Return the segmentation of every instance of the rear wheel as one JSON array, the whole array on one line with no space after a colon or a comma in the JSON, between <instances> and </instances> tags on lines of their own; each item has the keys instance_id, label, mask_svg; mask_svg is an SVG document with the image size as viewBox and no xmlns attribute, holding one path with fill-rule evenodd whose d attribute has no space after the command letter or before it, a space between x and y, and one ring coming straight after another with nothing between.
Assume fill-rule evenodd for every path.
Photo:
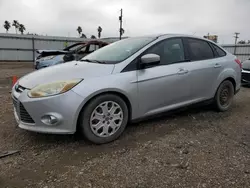
<instances>
[{"instance_id":1,"label":"rear wheel","mask_svg":"<svg viewBox=\"0 0 250 188\"><path fill-rule=\"evenodd\" d=\"M80 125L81 131L85 138L92 142L96 144L102 144L110 142L116 139L121 135L125 128L127 124L128 120L128 109L125 102L117 95L109 94L104 94L106 95L101 95L95 98L89 102L82 112L80 118Z\"/></svg>"},{"instance_id":2,"label":"rear wheel","mask_svg":"<svg viewBox=\"0 0 250 188\"><path fill-rule=\"evenodd\" d=\"M220 85L216 93L215 98L215 105L218 111L222 111L220 112L227 111L229 109L233 101L234 93L234 87L231 81L228 80L224 80Z\"/></svg>"}]
</instances>

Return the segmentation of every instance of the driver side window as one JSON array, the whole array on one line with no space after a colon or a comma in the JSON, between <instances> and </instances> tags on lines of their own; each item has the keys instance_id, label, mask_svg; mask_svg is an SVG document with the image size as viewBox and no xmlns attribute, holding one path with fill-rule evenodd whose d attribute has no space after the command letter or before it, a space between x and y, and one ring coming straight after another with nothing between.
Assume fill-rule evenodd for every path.
<instances>
[{"instance_id":1,"label":"driver side window","mask_svg":"<svg viewBox=\"0 0 250 188\"><path fill-rule=\"evenodd\" d=\"M151 53L159 55L161 59L160 64L163 65L171 64L185 60L184 48L183 46L182 39L178 38L175 38L171 39L167 39L158 43L149 49L147 50L145 54L147 54Z\"/></svg>"},{"instance_id":2,"label":"driver side window","mask_svg":"<svg viewBox=\"0 0 250 188\"><path fill-rule=\"evenodd\" d=\"M89 47L89 52L93 52L98 49L99 49L99 45L97 44L91 44Z\"/></svg>"},{"instance_id":3,"label":"driver side window","mask_svg":"<svg viewBox=\"0 0 250 188\"><path fill-rule=\"evenodd\" d=\"M83 47L83 48L79 50L78 54L85 54L86 52L86 46Z\"/></svg>"}]
</instances>

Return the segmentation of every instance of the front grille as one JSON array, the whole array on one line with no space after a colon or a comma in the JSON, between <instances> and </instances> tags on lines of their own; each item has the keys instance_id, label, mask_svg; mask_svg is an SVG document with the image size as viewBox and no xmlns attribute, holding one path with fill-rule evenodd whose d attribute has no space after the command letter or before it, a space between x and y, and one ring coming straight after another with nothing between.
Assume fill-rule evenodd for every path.
<instances>
[{"instance_id":1,"label":"front grille","mask_svg":"<svg viewBox=\"0 0 250 188\"><path fill-rule=\"evenodd\" d=\"M242 73L242 80L249 81L250 83L250 73Z\"/></svg>"},{"instance_id":2,"label":"front grille","mask_svg":"<svg viewBox=\"0 0 250 188\"><path fill-rule=\"evenodd\" d=\"M29 114L24 107L22 103L15 98L13 98L13 104L16 110L18 116L21 121L25 123L35 123L31 116Z\"/></svg>"}]
</instances>

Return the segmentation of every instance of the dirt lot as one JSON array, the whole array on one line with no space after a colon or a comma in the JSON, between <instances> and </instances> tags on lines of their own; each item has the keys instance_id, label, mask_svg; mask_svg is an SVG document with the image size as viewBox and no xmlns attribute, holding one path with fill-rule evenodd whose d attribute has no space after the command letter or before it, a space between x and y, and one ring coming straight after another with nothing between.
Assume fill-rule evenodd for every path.
<instances>
[{"instance_id":1,"label":"dirt lot","mask_svg":"<svg viewBox=\"0 0 250 188\"><path fill-rule=\"evenodd\" d=\"M197 188L212 187L237 188L250 187L250 104L250 88L243 88L237 96L233 106L230 111L223 113L218 113L207 107L198 107L176 113L169 114L139 123L128 126L125 132L119 140L109 144L98 146L87 143L73 135L62 136L37 134L17 129L13 114L9 88L3 87L0 90L0 152L9 149L18 149L21 153L0 159L0 188L8 187L12 188L31 187L51 188L56 187L79 187L103 187L107 188L114 187L142 188L155 187L193 187ZM29 72L30 68L21 67L14 69L6 67L0 69L1 79L18 73L19 75Z\"/></svg>"}]
</instances>

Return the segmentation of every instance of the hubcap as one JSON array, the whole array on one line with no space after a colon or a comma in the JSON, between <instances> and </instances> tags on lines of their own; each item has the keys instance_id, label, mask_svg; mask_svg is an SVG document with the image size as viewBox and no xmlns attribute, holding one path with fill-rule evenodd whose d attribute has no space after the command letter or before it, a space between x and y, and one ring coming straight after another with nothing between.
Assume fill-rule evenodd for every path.
<instances>
[{"instance_id":1,"label":"hubcap","mask_svg":"<svg viewBox=\"0 0 250 188\"><path fill-rule=\"evenodd\" d=\"M227 106L230 102L231 98L231 94L230 89L229 87L226 87L222 89L220 95L220 104L223 106Z\"/></svg>"},{"instance_id":2,"label":"hubcap","mask_svg":"<svg viewBox=\"0 0 250 188\"><path fill-rule=\"evenodd\" d=\"M94 110L91 115L90 122L90 126L92 131L96 136L101 137L108 137L112 135L117 132L121 125L123 120L123 112L121 107L116 102L110 101L105 101L97 106Z\"/></svg>"}]
</instances>

